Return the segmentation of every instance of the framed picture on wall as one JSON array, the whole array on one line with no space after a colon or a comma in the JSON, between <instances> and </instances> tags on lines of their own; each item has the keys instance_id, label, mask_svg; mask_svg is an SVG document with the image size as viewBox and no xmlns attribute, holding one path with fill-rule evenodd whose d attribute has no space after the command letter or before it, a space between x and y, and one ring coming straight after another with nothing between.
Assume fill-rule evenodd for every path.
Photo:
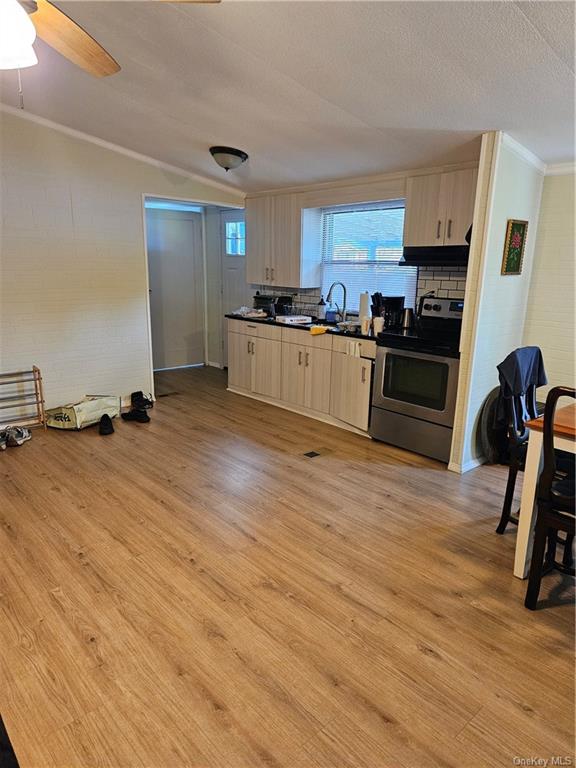
<instances>
[{"instance_id":1,"label":"framed picture on wall","mask_svg":"<svg viewBox=\"0 0 576 768\"><path fill-rule=\"evenodd\" d=\"M528 221L509 219L507 223L507 227L501 271L501 275L520 275L522 270L523 258L527 233Z\"/></svg>"}]
</instances>

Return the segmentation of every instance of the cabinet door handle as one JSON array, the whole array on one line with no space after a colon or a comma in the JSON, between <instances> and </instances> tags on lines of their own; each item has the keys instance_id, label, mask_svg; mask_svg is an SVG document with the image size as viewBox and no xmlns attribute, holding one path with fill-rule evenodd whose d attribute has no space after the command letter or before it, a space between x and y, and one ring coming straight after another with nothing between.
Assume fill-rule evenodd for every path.
<instances>
[{"instance_id":1,"label":"cabinet door handle","mask_svg":"<svg viewBox=\"0 0 576 768\"><path fill-rule=\"evenodd\" d=\"M362 366L361 373L361 382L364 383L366 382L366 367L364 366Z\"/></svg>"},{"instance_id":2,"label":"cabinet door handle","mask_svg":"<svg viewBox=\"0 0 576 768\"><path fill-rule=\"evenodd\" d=\"M450 218L448 221L448 225L447 238L449 239L451 238L452 228L452 221Z\"/></svg>"},{"instance_id":3,"label":"cabinet door handle","mask_svg":"<svg viewBox=\"0 0 576 768\"><path fill-rule=\"evenodd\" d=\"M298 355L298 365L300 366L302 363L302 352L303 351L299 350Z\"/></svg>"},{"instance_id":4,"label":"cabinet door handle","mask_svg":"<svg viewBox=\"0 0 576 768\"><path fill-rule=\"evenodd\" d=\"M247 353L249 354L251 353L250 344L250 340L248 340L247 343Z\"/></svg>"},{"instance_id":5,"label":"cabinet door handle","mask_svg":"<svg viewBox=\"0 0 576 768\"><path fill-rule=\"evenodd\" d=\"M273 268L271 268L271 280L274 281L275 279L275 269Z\"/></svg>"},{"instance_id":6,"label":"cabinet door handle","mask_svg":"<svg viewBox=\"0 0 576 768\"><path fill-rule=\"evenodd\" d=\"M269 271L270 273L269 267L266 267L265 270L265 278L268 282L269 278Z\"/></svg>"},{"instance_id":7,"label":"cabinet door handle","mask_svg":"<svg viewBox=\"0 0 576 768\"><path fill-rule=\"evenodd\" d=\"M255 343L253 342L251 342L251 352L253 356L255 353Z\"/></svg>"},{"instance_id":8,"label":"cabinet door handle","mask_svg":"<svg viewBox=\"0 0 576 768\"><path fill-rule=\"evenodd\" d=\"M441 224L441 220L438 220L437 225L437 230L436 239L439 239L440 237Z\"/></svg>"},{"instance_id":9,"label":"cabinet door handle","mask_svg":"<svg viewBox=\"0 0 576 768\"><path fill-rule=\"evenodd\" d=\"M305 355L305 367L308 367L309 365L309 352L306 352Z\"/></svg>"}]
</instances>

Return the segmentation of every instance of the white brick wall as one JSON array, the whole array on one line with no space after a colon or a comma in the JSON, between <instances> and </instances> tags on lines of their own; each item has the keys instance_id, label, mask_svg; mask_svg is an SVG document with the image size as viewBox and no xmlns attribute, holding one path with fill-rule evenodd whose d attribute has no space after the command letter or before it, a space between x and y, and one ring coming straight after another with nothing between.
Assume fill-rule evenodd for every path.
<instances>
[{"instance_id":1,"label":"white brick wall","mask_svg":"<svg viewBox=\"0 0 576 768\"><path fill-rule=\"evenodd\" d=\"M575 197L575 174L561 176L549 176L545 178L539 222L534 264L524 331L523 344L539 346L542 350L550 386L564 385L575 386L575 367L574 358L576 346L574 297L576 256Z\"/></svg>"},{"instance_id":2,"label":"white brick wall","mask_svg":"<svg viewBox=\"0 0 576 768\"><path fill-rule=\"evenodd\" d=\"M48 407L79 399L88 393L112 393L125 396L135 389L151 389L151 378L142 205L142 193L239 204L241 199L205 184L158 168L18 117L1 112L0 263L0 372L39 365L42 370Z\"/></svg>"},{"instance_id":3,"label":"white brick wall","mask_svg":"<svg viewBox=\"0 0 576 768\"><path fill-rule=\"evenodd\" d=\"M483 459L477 437L478 421L484 400L491 390L498 385L497 365L513 350L522 344L538 222L543 175L504 134L486 135L483 140L483 148L495 138L496 144L495 153L486 152L486 164L490 166L491 197L487 195L488 189L482 182L482 198L477 205L489 207L486 226L475 217L476 232L473 238L481 237L481 248L472 249L468 270L470 278L467 294L462 334L459 386L451 464L454 468L467 469ZM501 266L507 223L510 218L529 220L522 275L501 275ZM481 182L485 173L481 163Z\"/></svg>"}]
</instances>

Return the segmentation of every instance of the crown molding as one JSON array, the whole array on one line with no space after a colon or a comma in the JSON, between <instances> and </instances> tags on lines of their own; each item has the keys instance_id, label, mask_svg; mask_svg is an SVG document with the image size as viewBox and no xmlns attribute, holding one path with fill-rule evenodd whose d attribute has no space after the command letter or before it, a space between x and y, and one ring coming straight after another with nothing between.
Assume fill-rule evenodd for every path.
<instances>
[{"instance_id":1,"label":"crown molding","mask_svg":"<svg viewBox=\"0 0 576 768\"><path fill-rule=\"evenodd\" d=\"M502 140L503 144L513 151L517 155L528 162L536 168L542 173L545 173L546 169L546 164L537 156L520 143L511 137L508 133L502 132Z\"/></svg>"},{"instance_id":2,"label":"crown molding","mask_svg":"<svg viewBox=\"0 0 576 768\"><path fill-rule=\"evenodd\" d=\"M566 162L564 163L550 164L546 166L546 176L574 175L576 174L576 162Z\"/></svg>"},{"instance_id":3,"label":"crown molding","mask_svg":"<svg viewBox=\"0 0 576 768\"><path fill-rule=\"evenodd\" d=\"M173 173L209 186L236 196L242 200L245 196L245 192L237 188L211 179L195 173L164 162L86 133L68 127L48 119L0 102L0 111L21 119L29 121L60 132L74 138L91 143L100 147L117 153L167 172Z\"/></svg>"}]
</instances>

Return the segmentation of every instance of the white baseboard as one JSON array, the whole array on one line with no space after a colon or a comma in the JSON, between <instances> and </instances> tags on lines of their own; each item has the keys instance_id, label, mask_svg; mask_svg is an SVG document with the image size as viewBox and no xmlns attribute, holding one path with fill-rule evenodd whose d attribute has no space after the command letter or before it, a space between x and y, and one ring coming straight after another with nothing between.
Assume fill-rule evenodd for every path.
<instances>
[{"instance_id":1,"label":"white baseboard","mask_svg":"<svg viewBox=\"0 0 576 768\"><path fill-rule=\"evenodd\" d=\"M470 460L462 465L456 462L450 462L448 466L449 471L455 472L459 474L463 474L482 465L482 464L486 463L486 457L483 456L478 458Z\"/></svg>"},{"instance_id":2,"label":"white baseboard","mask_svg":"<svg viewBox=\"0 0 576 768\"><path fill-rule=\"evenodd\" d=\"M206 362L206 366L210 367L214 367L222 370L223 368L224 370L224 366L220 363L208 361Z\"/></svg>"}]
</instances>

